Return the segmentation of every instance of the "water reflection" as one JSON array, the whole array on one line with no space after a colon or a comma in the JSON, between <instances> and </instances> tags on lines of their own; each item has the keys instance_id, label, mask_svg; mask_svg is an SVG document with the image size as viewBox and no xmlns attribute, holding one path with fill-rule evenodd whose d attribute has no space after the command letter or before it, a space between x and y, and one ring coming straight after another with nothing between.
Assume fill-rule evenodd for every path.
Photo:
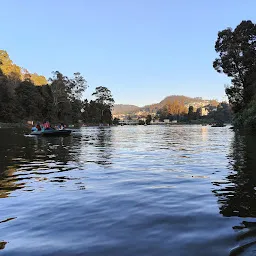
<instances>
[{"instance_id":1,"label":"water reflection","mask_svg":"<svg viewBox=\"0 0 256 256\"><path fill-rule=\"evenodd\" d=\"M44 161L51 160L60 161L58 162L66 163L69 161L75 161L76 159L74 154L71 154L71 150L72 150L71 146L74 142L74 138L71 136L67 136L69 137L55 137L49 138L33 137L34 142L34 146L32 150L30 149L26 150L24 158L27 159L43 159ZM79 138L76 138L75 144L79 142Z\"/></svg>"},{"instance_id":2,"label":"water reflection","mask_svg":"<svg viewBox=\"0 0 256 256\"><path fill-rule=\"evenodd\" d=\"M8 197L11 193L13 191L24 188L25 183L16 183L16 180L12 178L15 174L16 170L15 168L8 168L6 171L1 173L0 186L0 198L4 198Z\"/></svg>"},{"instance_id":3,"label":"water reflection","mask_svg":"<svg viewBox=\"0 0 256 256\"><path fill-rule=\"evenodd\" d=\"M203 141L207 141L208 137L208 127L206 126L202 126L201 130L202 134L202 139Z\"/></svg>"},{"instance_id":4,"label":"water reflection","mask_svg":"<svg viewBox=\"0 0 256 256\"><path fill-rule=\"evenodd\" d=\"M250 218L251 221L244 220L232 228L236 233L236 239L238 242L238 246L231 250L230 256L247 255L255 255L255 250L253 249L256 243L256 223L254 219L256 216L256 156L255 152L256 142L256 137L251 135L245 135L236 133L230 148L230 153L227 157L229 162L228 169L228 175L219 181L212 182L217 188L212 191L217 196L220 212L223 216L227 217L236 216L244 218Z\"/></svg>"},{"instance_id":5,"label":"water reflection","mask_svg":"<svg viewBox=\"0 0 256 256\"><path fill-rule=\"evenodd\" d=\"M2 142L0 149L0 198L8 197L14 191L20 189L24 191L32 191L36 188L35 182L40 182L39 187L43 188L45 182L50 182L53 184L57 184L61 187L70 180L73 185L79 186L79 189L85 189L85 185L81 180L83 176L79 177L78 172L80 169L84 169L86 163L93 163L107 167L113 164L111 160L113 152L113 130L107 127L100 127L96 128L87 128L79 130L73 133L73 136L65 137L27 137L23 135L24 131L20 130L16 133L12 130L1 130L0 138ZM71 176L70 170L77 170L77 173L73 172Z\"/></svg>"},{"instance_id":6,"label":"water reflection","mask_svg":"<svg viewBox=\"0 0 256 256\"><path fill-rule=\"evenodd\" d=\"M98 147L98 153L97 155L98 159L97 163L100 164L104 165L108 165L112 164L111 160L112 150L112 130L108 128L103 127L99 127L96 141L95 146L97 149Z\"/></svg>"},{"instance_id":7,"label":"water reflection","mask_svg":"<svg viewBox=\"0 0 256 256\"><path fill-rule=\"evenodd\" d=\"M74 169L79 168L78 159L77 148L80 148L81 138L79 134L75 136L46 138L33 136L34 137L27 137L23 135L25 131L21 130L14 131L12 130L1 130L0 165L0 198L6 198L13 192L19 189L23 189L23 191L33 191L36 186L34 182L44 182L46 181L62 183L73 179L60 173L67 172Z\"/></svg>"},{"instance_id":8,"label":"water reflection","mask_svg":"<svg viewBox=\"0 0 256 256\"><path fill-rule=\"evenodd\" d=\"M252 217L256 217L256 156L255 152L256 142L256 136L242 135L237 133L234 137L234 140L231 146L231 152L228 157L229 161L229 171L228 175L224 180L214 182L212 183L219 188L213 190L214 194L218 197L218 201L220 209L220 213L226 216Z\"/></svg>"},{"instance_id":9,"label":"water reflection","mask_svg":"<svg viewBox=\"0 0 256 256\"><path fill-rule=\"evenodd\" d=\"M96 128L85 128L81 130L82 137L80 153L80 162L85 163L94 163L105 166L108 166L112 164L111 160L113 151L113 141L112 143L113 137L113 130L108 127L100 127Z\"/></svg>"},{"instance_id":10,"label":"water reflection","mask_svg":"<svg viewBox=\"0 0 256 256\"><path fill-rule=\"evenodd\" d=\"M10 131L0 135L0 142L3 137L4 144L0 144L0 159L1 163L0 182L0 197L9 197L1 200L0 215L0 249L5 247L6 255L170 255L194 255L228 255L230 248L237 244L233 237L243 244L233 250L231 255L237 255L243 250L249 250L254 242L255 230L254 219L224 218L219 215L219 209L215 203L217 197L222 216L245 216L254 217L254 200L248 201L246 195L252 196L254 183L252 176L253 162L249 159L255 157L248 148L253 146L252 139L239 136L235 137L232 146L233 132L227 128L214 129L210 127L192 126L151 126L129 127L88 127L74 132L72 136L63 138L50 138L24 137L22 132L17 133ZM214 183L214 198L212 191L212 179L220 179ZM239 200L245 205L241 208Z\"/></svg>"}]
</instances>

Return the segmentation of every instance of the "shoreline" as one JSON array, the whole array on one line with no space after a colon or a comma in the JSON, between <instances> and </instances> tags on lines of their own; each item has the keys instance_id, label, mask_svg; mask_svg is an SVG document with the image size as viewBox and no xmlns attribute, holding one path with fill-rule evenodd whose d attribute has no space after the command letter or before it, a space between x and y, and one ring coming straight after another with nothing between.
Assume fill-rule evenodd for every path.
<instances>
[{"instance_id":1,"label":"shoreline","mask_svg":"<svg viewBox=\"0 0 256 256\"><path fill-rule=\"evenodd\" d=\"M91 127L109 127L114 126L112 127L121 126L143 126L145 125L133 124L122 124L124 125L118 124L107 125L95 124L85 124L81 125L69 125L66 127L70 129L74 128ZM29 125L26 123L6 123L0 122L0 129L15 128L28 128L29 130ZM211 124L203 123L188 123L182 122L180 123L153 123L148 125L151 126L172 126L189 125L205 125L207 126ZM231 123L224 123L227 125L231 125Z\"/></svg>"},{"instance_id":2,"label":"shoreline","mask_svg":"<svg viewBox=\"0 0 256 256\"><path fill-rule=\"evenodd\" d=\"M27 125L23 123L6 123L0 122L0 129L7 128L27 128Z\"/></svg>"}]
</instances>

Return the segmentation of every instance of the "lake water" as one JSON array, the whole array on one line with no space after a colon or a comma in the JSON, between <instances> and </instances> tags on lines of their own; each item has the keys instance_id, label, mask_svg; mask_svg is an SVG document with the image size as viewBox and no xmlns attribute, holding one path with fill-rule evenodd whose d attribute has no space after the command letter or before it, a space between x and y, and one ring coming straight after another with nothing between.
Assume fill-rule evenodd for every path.
<instances>
[{"instance_id":1,"label":"lake water","mask_svg":"<svg viewBox=\"0 0 256 256\"><path fill-rule=\"evenodd\" d=\"M164 255L193 256L256 255L256 137L236 134L229 127L219 128L200 126L123 126L121 127L106 127L82 128L69 137L59 138L29 137L24 135L24 131L0 129L0 255L72 255L97 255L126 256L149 255L160 256Z\"/></svg>"}]
</instances>

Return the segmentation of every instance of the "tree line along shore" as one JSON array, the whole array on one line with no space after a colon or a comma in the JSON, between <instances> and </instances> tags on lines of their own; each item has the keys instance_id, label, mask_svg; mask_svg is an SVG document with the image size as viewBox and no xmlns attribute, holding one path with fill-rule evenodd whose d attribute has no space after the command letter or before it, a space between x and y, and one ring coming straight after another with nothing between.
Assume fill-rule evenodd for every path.
<instances>
[{"instance_id":1,"label":"tree line along shore","mask_svg":"<svg viewBox=\"0 0 256 256\"><path fill-rule=\"evenodd\" d=\"M31 74L26 70L19 67L11 61L6 51L0 50L0 122L5 123L26 123L27 120L42 121L47 120L53 123L59 123L76 124L80 122L91 124L96 124L100 123L107 124L111 124L112 120L112 113L111 111L114 101L110 90L103 86L98 86L93 94L94 100L89 101L83 98L83 93L87 87L87 82L79 72L74 73L73 77L68 77L57 71L53 72L53 76L47 80L42 76L35 74Z\"/></svg>"},{"instance_id":2,"label":"tree line along shore","mask_svg":"<svg viewBox=\"0 0 256 256\"><path fill-rule=\"evenodd\" d=\"M83 93L87 88L87 82L83 76L78 72L71 77L66 76L58 71L54 71L52 77L47 80L44 76L39 75L35 73L31 74L25 69L18 66L11 61L7 52L0 49L0 122L4 127L4 123L13 123L24 124L27 120L42 121L47 120L53 123L80 124L88 124L92 125L103 124L103 125L118 124L118 118L113 118L112 111L114 100L110 90L103 86L98 86L93 94L94 100L83 99ZM252 21L248 20L240 23L235 29L229 28L219 31L215 45L215 49L218 56L213 62L213 66L215 70L228 76L231 80L231 84L225 87L225 91L230 103L228 104L221 103L213 114L209 118L215 121L232 122L235 128L242 129L256 130L256 26ZM152 119L156 116L160 119L176 120L182 123L199 123L203 120L190 106L187 110L179 103L174 103L161 107L154 116L149 115L145 117L145 122Z\"/></svg>"}]
</instances>

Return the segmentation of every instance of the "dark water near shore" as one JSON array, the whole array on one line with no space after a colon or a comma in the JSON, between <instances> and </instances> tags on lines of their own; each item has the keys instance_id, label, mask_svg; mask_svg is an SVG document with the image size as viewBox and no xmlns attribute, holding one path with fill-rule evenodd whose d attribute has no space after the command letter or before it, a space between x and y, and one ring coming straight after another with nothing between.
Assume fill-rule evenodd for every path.
<instances>
[{"instance_id":1,"label":"dark water near shore","mask_svg":"<svg viewBox=\"0 0 256 256\"><path fill-rule=\"evenodd\" d=\"M181 256L194 255L210 256L229 255L256 255L256 137L236 134L228 127L218 128L199 126L123 126L125 127L87 128L76 131L73 136L62 138L47 138L25 137L22 130L0 129L0 255L133 255L177 255Z\"/></svg>"}]
</instances>

